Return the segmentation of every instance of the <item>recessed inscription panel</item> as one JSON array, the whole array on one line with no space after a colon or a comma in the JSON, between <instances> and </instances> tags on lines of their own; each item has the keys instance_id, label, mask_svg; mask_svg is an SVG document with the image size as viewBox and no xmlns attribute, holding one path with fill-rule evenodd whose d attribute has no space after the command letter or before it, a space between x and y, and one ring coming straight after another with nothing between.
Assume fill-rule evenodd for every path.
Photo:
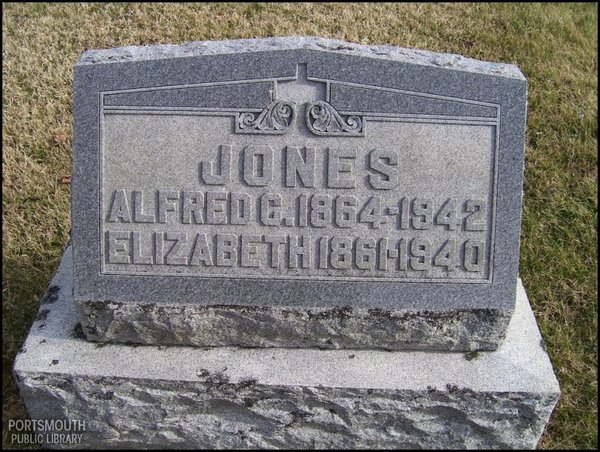
<instances>
[{"instance_id":1,"label":"recessed inscription panel","mask_svg":"<svg viewBox=\"0 0 600 452\"><path fill-rule=\"evenodd\" d=\"M212 277L387 280L403 281L491 282L496 142L496 124L490 121L424 120L401 118L366 118L364 136L316 135L306 123L308 105L300 105L285 133L273 135L236 133L235 116L228 115L157 112L106 111L102 118L101 179L101 202L102 272L106 274L145 274Z\"/></svg>"}]
</instances>

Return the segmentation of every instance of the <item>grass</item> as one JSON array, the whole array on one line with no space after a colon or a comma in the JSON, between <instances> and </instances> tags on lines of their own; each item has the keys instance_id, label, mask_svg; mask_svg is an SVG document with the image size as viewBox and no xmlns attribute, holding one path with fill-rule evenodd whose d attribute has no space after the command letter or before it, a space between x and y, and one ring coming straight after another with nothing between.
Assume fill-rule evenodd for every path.
<instances>
[{"instance_id":1,"label":"grass","mask_svg":"<svg viewBox=\"0 0 600 452\"><path fill-rule=\"evenodd\" d=\"M366 44L387 44L461 54L473 58L517 64L529 80L529 100L521 255L521 274L562 389L562 396L538 447L543 448L597 448L597 144L597 4L455 4L377 3L373 4L233 3L229 4L55 3L2 3L3 71L2 240L3 248L3 447L12 447L6 432L6 421L27 416L10 373L14 357L25 338L51 276L56 269L70 230L70 188L64 176L70 175L72 132L71 100L72 68L83 49L130 45L300 34L331 37Z\"/></svg>"}]
</instances>

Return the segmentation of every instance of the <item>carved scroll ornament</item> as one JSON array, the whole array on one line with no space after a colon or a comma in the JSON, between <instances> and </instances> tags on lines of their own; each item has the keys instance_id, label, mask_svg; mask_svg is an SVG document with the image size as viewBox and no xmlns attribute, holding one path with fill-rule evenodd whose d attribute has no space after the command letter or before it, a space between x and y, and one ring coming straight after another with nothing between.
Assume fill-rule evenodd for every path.
<instances>
[{"instance_id":1,"label":"carved scroll ornament","mask_svg":"<svg viewBox=\"0 0 600 452\"><path fill-rule=\"evenodd\" d=\"M307 125L312 132L317 135L334 136L364 136L364 122L360 117L352 115L342 117L335 109L332 105L324 101L317 101L308 103L306 113Z\"/></svg>"},{"instance_id":2,"label":"carved scroll ornament","mask_svg":"<svg viewBox=\"0 0 600 452\"><path fill-rule=\"evenodd\" d=\"M295 108L295 103L281 100L274 100L269 103L259 114L250 112L239 113L236 119L236 133L242 133L271 134L283 134L292 123L294 118Z\"/></svg>"}]
</instances>

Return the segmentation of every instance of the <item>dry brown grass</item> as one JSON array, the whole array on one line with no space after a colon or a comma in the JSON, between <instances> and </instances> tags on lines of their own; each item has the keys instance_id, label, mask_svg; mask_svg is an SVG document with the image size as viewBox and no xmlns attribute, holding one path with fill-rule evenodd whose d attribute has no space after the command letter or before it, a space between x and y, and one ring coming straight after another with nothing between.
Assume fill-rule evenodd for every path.
<instances>
[{"instance_id":1,"label":"dry brown grass","mask_svg":"<svg viewBox=\"0 0 600 452\"><path fill-rule=\"evenodd\" d=\"M36 4L3 3L3 238L3 421L27 416L9 372L14 358L33 320L42 295L68 239L70 223L70 188L63 177L70 175L72 126L71 105L72 68L82 50L134 44L173 43L195 40L302 34L331 37L366 44L387 44L461 54L473 58L517 64L529 79L529 103L521 273L564 393L539 447L546 448L595 448L597 444L597 4L469 4L343 3L218 4L196 3L160 4L122 3ZM5 433L3 445L12 447Z\"/></svg>"}]
</instances>

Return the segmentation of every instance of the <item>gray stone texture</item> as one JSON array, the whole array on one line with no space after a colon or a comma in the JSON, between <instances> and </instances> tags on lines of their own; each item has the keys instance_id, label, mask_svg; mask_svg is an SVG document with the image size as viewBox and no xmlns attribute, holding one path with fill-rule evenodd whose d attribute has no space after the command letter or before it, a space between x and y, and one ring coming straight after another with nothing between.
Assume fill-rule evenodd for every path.
<instances>
[{"instance_id":1,"label":"gray stone texture","mask_svg":"<svg viewBox=\"0 0 600 452\"><path fill-rule=\"evenodd\" d=\"M76 419L90 422L83 437L83 447L120 448L534 448L559 397L559 388L523 287L519 282L514 313L504 341L497 351L473 353L442 353L415 351L337 350L220 347L142 346L91 343L85 340L75 315L72 294L72 249L68 246L25 344L15 360L14 373L32 419Z\"/></svg>"},{"instance_id":2,"label":"gray stone texture","mask_svg":"<svg viewBox=\"0 0 600 452\"><path fill-rule=\"evenodd\" d=\"M336 308L314 308L310 309L236 306L221 306L171 305L113 302L79 302L77 306L85 335L90 340L137 344L213 346L290 347L349 348L381 348L390 350L409 349L457 351L494 350L503 337L510 318L505 311L477 310L431 313L426 314L399 310Z\"/></svg>"},{"instance_id":3,"label":"gray stone texture","mask_svg":"<svg viewBox=\"0 0 600 452\"><path fill-rule=\"evenodd\" d=\"M339 54L383 59L435 67L451 67L458 70L523 79L525 79L516 65L480 61L455 54L439 53L414 49L406 49L393 46L377 45L364 45L326 38L299 36L210 41L199 41L173 45L171 44L148 46L126 46L115 48L96 50L87 50L82 54L78 64L115 63L158 59L231 54L300 49L323 51L334 51Z\"/></svg>"},{"instance_id":4,"label":"gray stone texture","mask_svg":"<svg viewBox=\"0 0 600 452\"><path fill-rule=\"evenodd\" d=\"M74 160L72 190L74 273L74 298L85 335L92 340L130 343L447 350L490 350L498 347L513 311L518 272L526 95L526 81L516 66L476 61L458 56L380 46L362 46L328 39L289 37L86 51L74 68ZM315 184L289 186L289 156L311 146L315 148ZM252 199L252 220L248 223L220 222L233 195ZM327 194L332 203L323 215L337 216L319 225L319 216L306 221L302 198ZM185 200L197 190L206 202L206 221L197 225L183 215ZM233 234L238 242L235 266L219 260L219 234ZM356 213L367 211L367 215L346 228L340 198L356 197ZM460 227L436 223L445 202L453 200L460 213ZM331 257L343 241L352 240L352 264ZM205 233L213 262L198 264L198 239ZM231 161L233 181L219 185L218 161ZM282 218L265 215L279 199L265 197L281 195ZM382 212L369 216L368 201L376 198L382 201ZM278 259L267 237L284 236ZM271 145L274 156L251 153ZM166 257L166 243L182 245ZM255 161L263 163L262 172L253 173ZM305 244L312 252L295 258ZM377 268L366 254L376 251ZM398 179L388 171L398 164ZM224 191L229 201L217 200Z\"/></svg>"}]
</instances>

